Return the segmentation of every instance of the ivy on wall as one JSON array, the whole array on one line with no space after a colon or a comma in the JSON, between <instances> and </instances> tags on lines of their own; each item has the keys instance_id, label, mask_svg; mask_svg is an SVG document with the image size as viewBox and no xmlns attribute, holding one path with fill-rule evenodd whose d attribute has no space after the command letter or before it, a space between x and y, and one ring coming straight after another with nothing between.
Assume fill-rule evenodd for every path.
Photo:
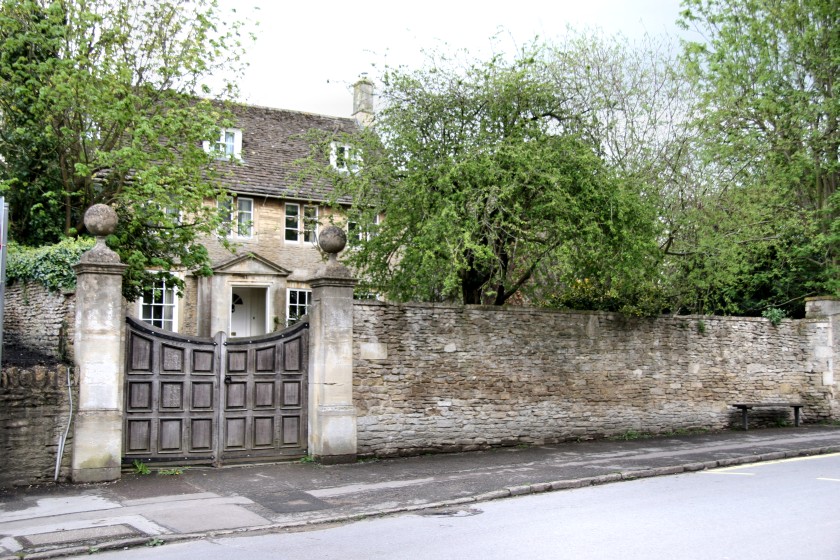
<instances>
[{"instance_id":1,"label":"ivy on wall","mask_svg":"<svg viewBox=\"0 0 840 560\"><path fill-rule=\"evenodd\" d=\"M79 262L81 255L94 246L95 240L91 238L67 238L56 244L38 247L25 247L11 242L8 247L6 270L6 281L10 284L16 281L31 281L39 283L51 290L67 290L74 289L76 284L76 276L72 267Z\"/></svg>"}]
</instances>

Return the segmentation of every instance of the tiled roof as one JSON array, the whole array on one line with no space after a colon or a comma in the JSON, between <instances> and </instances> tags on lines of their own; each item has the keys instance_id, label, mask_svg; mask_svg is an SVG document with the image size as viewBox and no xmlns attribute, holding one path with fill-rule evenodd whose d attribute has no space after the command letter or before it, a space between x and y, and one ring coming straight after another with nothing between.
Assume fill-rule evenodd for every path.
<instances>
[{"instance_id":1,"label":"tiled roof","mask_svg":"<svg viewBox=\"0 0 840 560\"><path fill-rule=\"evenodd\" d=\"M342 118L256 106L237 105L232 108L237 120L237 128L242 131L242 142L241 161L233 167L233 171L226 181L228 189L238 193L312 201L328 200L331 189L331 185L311 179L301 180L294 162L309 155L309 147L306 140L306 133L313 129L331 132L351 133L359 129L353 118Z\"/></svg>"}]
</instances>

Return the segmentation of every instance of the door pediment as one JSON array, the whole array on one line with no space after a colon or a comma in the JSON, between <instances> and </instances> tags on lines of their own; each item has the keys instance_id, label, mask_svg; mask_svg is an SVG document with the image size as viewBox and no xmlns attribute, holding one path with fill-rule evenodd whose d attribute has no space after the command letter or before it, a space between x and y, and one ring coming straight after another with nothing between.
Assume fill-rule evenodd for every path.
<instances>
[{"instance_id":1,"label":"door pediment","mask_svg":"<svg viewBox=\"0 0 840 560\"><path fill-rule=\"evenodd\" d=\"M213 268L214 274L256 275L288 277L292 272L255 253L248 252L223 263Z\"/></svg>"}]
</instances>

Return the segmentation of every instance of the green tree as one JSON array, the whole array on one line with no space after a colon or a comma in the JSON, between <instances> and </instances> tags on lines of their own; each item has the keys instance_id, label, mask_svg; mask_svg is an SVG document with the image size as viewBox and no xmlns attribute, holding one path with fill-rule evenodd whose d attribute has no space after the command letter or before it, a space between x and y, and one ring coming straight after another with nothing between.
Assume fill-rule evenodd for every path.
<instances>
[{"instance_id":1,"label":"green tree","mask_svg":"<svg viewBox=\"0 0 840 560\"><path fill-rule=\"evenodd\" d=\"M603 161L577 116L566 109L536 50L507 61L500 58L458 66L438 57L427 68L415 71L388 68L382 76L381 108L372 127L357 136L332 140L351 145L363 162L359 170L333 171L337 200L352 201L349 217L355 226L348 260L372 288L398 300L458 300L468 304L487 303L502 305L519 293L537 302L549 303L557 291L597 282L606 294L630 293L655 263L656 241L655 206L641 194L638 183L622 180Z\"/></svg>"},{"instance_id":2,"label":"green tree","mask_svg":"<svg viewBox=\"0 0 840 560\"><path fill-rule=\"evenodd\" d=\"M690 163L691 121L695 110L696 93L683 74L676 45L666 36L659 37L647 35L639 40L632 41L623 36L605 36L600 33L582 33L569 30L565 38L547 47L545 59L549 75L562 98L565 110L579 119L583 130L604 160L622 174L653 186L665 194L686 185L685 169Z\"/></svg>"},{"instance_id":3,"label":"green tree","mask_svg":"<svg viewBox=\"0 0 840 560\"><path fill-rule=\"evenodd\" d=\"M703 116L696 128L702 156L709 166L712 185L703 208L697 208L690 217L694 226L695 242L682 245L686 256L676 268L682 277L693 279L695 304L705 310L757 314L770 307L784 307L794 314L801 313L803 297L819 293L840 293L840 151L840 103L836 91L840 70L840 13L834 0L683 0L682 25L698 30L705 40L686 43L685 58L689 74L700 91Z\"/></svg>"},{"instance_id":4,"label":"green tree","mask_svg":"<svg viewBox=\"0 0 840 560\"><path fill-rule=\"evenodd\" d=\"M82 214L93 203L113 205L120 217L119 230L108 241L130 267L126 274L125 295L133 300L150 280L149 268L168 272L177 266L209 274L207 254L199 241L219 226L218 213L204 202L223 196L214 155L205 151L201 142L218 138L220 129L230 122L225 106L199 97L232 95L236 89L226 82L215 93L206 85L209 75L236 67L242 51L239 23L228 24L213 0L3 0L0 10L0 189L11 201L12 237L21 244L42 244L85 233ZM169 276L168 281L180 286L179 279Z\"/></svg>"},{"instance_id":5,"label":"green tree","mask_svg":"<svg viewBox=\"0 0 840 560\"><path fill-rule=\"evenodd\" d=\"M696 134L691 125L698 110L693 84L685 78L674 41L665 36L647 36L632 41L621 35L614 36L569 30L565 38L548 46L545 53L545 65L566 113L578 119L582 132L606 164L622 181L635 184L651 203L656 203L660 229L658 233L659 250L655 260L659 267L646 266L644 275L637 275L635 289L630 302L614 298L627 295L610 293L609 286L590 281L580 286L581 290L565 290L557 294L557 303L585 309L619 309L628 305L646 313L655 313L680 309L684 302L685 280L670 273L674 262L685 258L677 253L692 227L687 218L705 196L707 169L696 151Z\"/></svg>"},{"instance_id":6,"label":"green tree","mask_svg":"<svg viewBox=\"0 0 840 560\"><path fill-rule=\"evenodd\" d=\"M10 234L13 239L20 239L36 245L53 242L62 235L61 202L56 196L60 182L59 172L52 156L57 150L56 143L44 135L31 133L34 126L42 126L36 111L38 86L36 77L16 72L13 67L19 60L31 60L46 64L58 54L59 43L47 34L46 15L36 12L25 20L12 19L7 15L16 14L15 7L4 3L0 32L4 40L0 55L0 144L1 163L0 176L4 181L3 189L10 206L12 221ZM27 33L33 41L9 41L8 37L17 33ZM17 87L24 78L28 78L28 87Z\"/></svg>"}]
</instances>

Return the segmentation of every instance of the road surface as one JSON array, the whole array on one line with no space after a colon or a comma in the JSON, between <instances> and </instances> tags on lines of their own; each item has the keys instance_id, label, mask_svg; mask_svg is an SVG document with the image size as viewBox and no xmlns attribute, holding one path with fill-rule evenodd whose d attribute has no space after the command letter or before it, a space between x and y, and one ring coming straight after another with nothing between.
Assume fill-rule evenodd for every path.
<instances>
[{"instance_id":1,"label":"road surface","mask_svg":"<svg viewBox=\"0 0 840 560\"><path fill-rule=\"evenodd\" d=\"M320 560L435 559L486 560L518 558L527 559L576 560L599 559L644 560L667 559L766 560L800 558L812 560L840 559L840 453L583 488L481 503L448 510L367 520L342 526L292 533L226 538L96 554L99 560L174 559L228 560L234 558L285 560L315 558Z\"/></svg>"}]
</instances>

